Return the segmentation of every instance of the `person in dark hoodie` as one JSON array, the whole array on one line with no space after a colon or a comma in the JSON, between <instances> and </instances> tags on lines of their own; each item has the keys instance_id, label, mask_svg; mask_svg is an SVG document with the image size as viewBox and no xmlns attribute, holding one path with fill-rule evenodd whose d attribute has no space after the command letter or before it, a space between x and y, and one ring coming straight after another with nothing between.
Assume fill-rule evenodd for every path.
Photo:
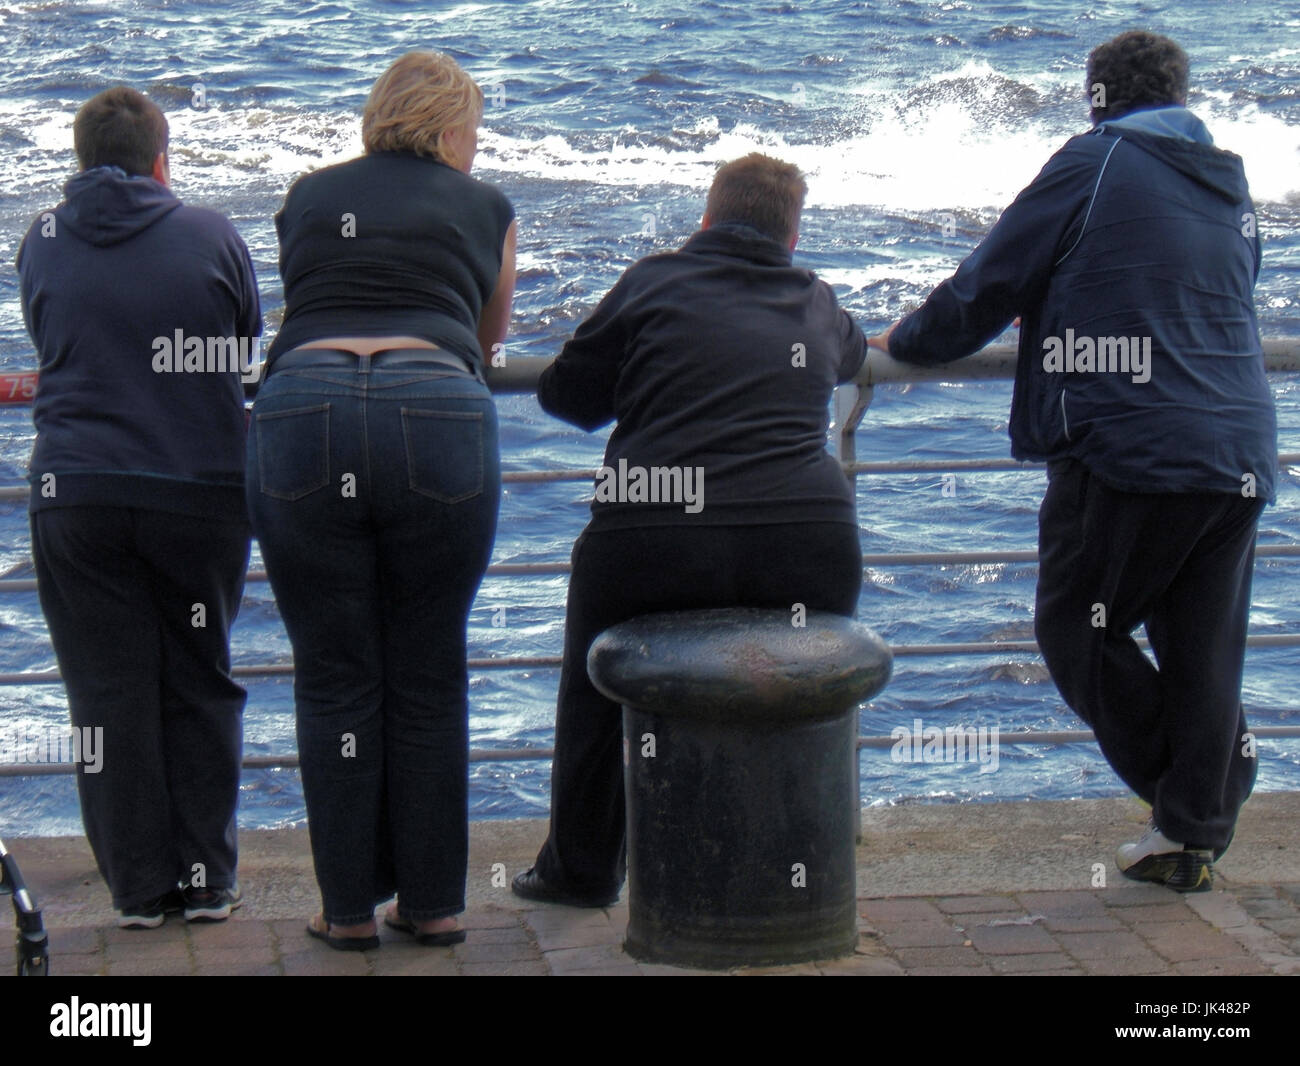
<instances>
[{"instance_id":1,"label":"person in dark hoodie","mask_svg":"<svg viewBox=\"0 0 1300 1066\"><path fill-rule=\"evenodd\" d=\"M174 911L191 921L222 920L239 904L235 826L245 693L230 677L229 632L239 605L251 541L244 500L245 426L242 379L252 370L262 318L249 252L231 224L216 212L183 205L168 188L168 126L160 109L139 92L120 86L96 95L79 110L74 123L75 150L82 169L65 185L65 202L35 219L16 257L25 321L39 357L40 375L34 406L36 441L30 464L32 545L41 603L64 680L78 749L77 779L86 834L124 928L157 927Z\"/></svg>"},{"instance_id":2,"label":"person in dark hoodie","mask_svg":"<svg viewBox=\"0 0 1300 1066\"><path fill-rule=\"evenodd\" d=\"M807 183L794 165L755 153L721 166L711 186L701 227L678 251L646 257L629 268L539 379L538 399L546 411L589 431L617 419L595 487L591 521L573 548L552 772L550 833L533 867L514 878L512 889L521 897L578 906L602 906L616 899L626 872L621 707L595 690L586 671L587 652L596 635L613 624L653 611L736 606L804 608L850 616L856 608L863 574L853 491L836 458L827 452L828 406L834 387L856 375L865 357L865 337L825 283L791 262Z\"/></svg>"},{"instance_id":3,"label":"person in dark hoodie","mask_svg":"<svg viewBox=\"0 0 1300 1066\"><path fill-rule=\"evenodd\" d=\"M1115 860L1124 875L1186 891L1207 891L1257 773L1240 699L1257 521L1274 488L1277 461L1275 416L1251 296L1262 258L1256 220L1240 158L1215 147L1205 126L1185 107L1189 61L1173 40L1132 30L1093 50L1086 69L1093 130L1068 141L1004 213L978 248L912 313L870 342L902 361L931 365L958 359L979 349L1020 316L1019 358L1010 421L1013 456L1048 462L1049 484L1041 509L1035 630L1045 661L1066 703L1094 729L1103 753L1125 783L1153 808L1141 840L1121 846ZM1131 635L1143 623L1156 657L1153 666Z\"/></svg>"}]
</instances>

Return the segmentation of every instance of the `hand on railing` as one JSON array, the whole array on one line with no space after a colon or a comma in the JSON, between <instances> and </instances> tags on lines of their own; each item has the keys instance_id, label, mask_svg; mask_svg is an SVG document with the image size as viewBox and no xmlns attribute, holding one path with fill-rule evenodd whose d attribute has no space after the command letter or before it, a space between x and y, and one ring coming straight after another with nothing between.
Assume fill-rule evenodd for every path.
<instances>
[{"instance_id":1,"label":"hand on railing","mask_svg":"<svg viewBox=\"0 0 1300 1066\"><path fill-rule=\"evenodd\" d=\"M889 342L894 330L898 326L898 321L894 321L886 330L879 334L867 338L867 342L868 346L879 350L887 355L890 354Z\"/></svg>"}]
</instances>

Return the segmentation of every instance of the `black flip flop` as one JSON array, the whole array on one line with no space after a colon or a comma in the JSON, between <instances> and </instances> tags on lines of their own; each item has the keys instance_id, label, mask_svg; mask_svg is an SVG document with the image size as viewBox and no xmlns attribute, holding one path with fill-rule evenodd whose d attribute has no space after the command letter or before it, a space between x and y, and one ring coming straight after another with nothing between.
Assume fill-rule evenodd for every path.
<instances>
[{"instance_id":1,"label":"black flip flop","mask_svg":"<svg viewBox=\"0 0 1300 1066\"><path fill-rule=\"evenodd\" d=\"M328 932L328 925L326 931L318 930L309 922L306 928L306 933L311 937L325 942L330 948L341 951L364 951L378 949L381 945L380 939L377 935L369 937L335 937Z\"/></svg>"},{"instance_id":2,"label":"black flip flop","mask_svg":"<svg viewBox=\"0 0 1300 1066\"><path fill-rule=\"evenodd\" d=\"M384 924L390 928L413 936L417 944L424 946L452 946L465 941L467 937L467 931L459 928L438 933L419 933L414 923L404 918L392 918L386 914L384 918Z\"/></svg>"}]
</instances>

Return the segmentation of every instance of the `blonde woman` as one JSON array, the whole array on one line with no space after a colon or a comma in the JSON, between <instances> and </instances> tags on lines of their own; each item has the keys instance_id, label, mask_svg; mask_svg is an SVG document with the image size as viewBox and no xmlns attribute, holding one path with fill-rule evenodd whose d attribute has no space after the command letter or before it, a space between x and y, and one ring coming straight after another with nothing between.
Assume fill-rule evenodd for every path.
<instances>
[{"instance_id":1,"label":"blonde woman","mask_svg":"<svg viewBox=\"0 0 1300 1066\"><path fill-rule=\"evenodd\" d=\"M506 336L514 285L515 226L511 204L498 189L470 177L483 105L482 91L451 58L414 52L396 61L375 84L364 110L363 157L305 175L294 184L276 218L286 305L283 325L268 354L268 376L254 407L248 453L248 498L253 524L294 653L298 744L315 868L324 906L306 931L340 951L379 947L373 907L397 894L384 922L432 945L464 940L455 918L464 908L467 847L467 615L490 556L500 498L496 411L482 376L484 355Z\"/></svg>"}]
</instances>

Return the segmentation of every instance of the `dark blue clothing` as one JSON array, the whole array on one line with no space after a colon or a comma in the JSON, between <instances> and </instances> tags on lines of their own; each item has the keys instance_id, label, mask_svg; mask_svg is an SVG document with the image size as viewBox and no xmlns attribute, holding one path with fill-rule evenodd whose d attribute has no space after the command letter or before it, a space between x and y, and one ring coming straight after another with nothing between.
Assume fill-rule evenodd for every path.
<instances>
[{"instance_id":1,"label":"dark blue clothing","mask_svg":"<svg viewBox=\"0 0 1300 1066\"><path fill-rule=\"evenodd\" d=\"M464 372L425 367L374 368L362 357L353 369L327 367L277 370L262 386L255 404L248 449L248 506L281 616L294 648L298 748L314 861L327 921L335 925L369 922L376 904L397 892L402 915L414 921L446 917L464 910L467 854L467 616L492 551L500 492L496 411L487 388Z\"/></svg>"},{"instance_id":2,"label":"dark blue clothing","mask_svg":"<svg viewBox=\"0 0 1300 1066\"><path fill-rule=\"evenodd\" d=\"M1024 460L1077 459L1108 486L1135 493L1244 493L1273 499L1276 468L1276 421L1259 340L1252 293L1260 262L1260 241L1240 157L1213 147L1203 125L1182 107L1136 113L1069 140L1008 208L980 245L917 311L901 320L891 338L891 353L900 360L928 365L947 362L977 351L1021 315L1018 366L1009 428L1013 455ZM1120 337L1150 348L1149 381L1131 371L1062 370L1044 363L1055 345L1117 349Z\"/></svg>"},{"instance_id":3,"label":"dark blue clothing","mask_svg":"<svg viewBox=\"0 0 1300 1066\"><path fill-rule=\"evenodd\" d=\"M1040 509L1035 633L1045 662L1065 701L1096 733L1102 752L1121 778L1152 806L1155 823L1170 840L1200 848L1225 848L1256 775L1255 759L1240 753L1246 723L1240 700L1256 526L1264 500L1273 497L1277 462L1275 416L1258 337L1252 293L1260 262L1260 245L1241 160L1213 147L1204 126L1182 106L1135 112L1069 141L1005 212L976 251L891 335L891 352L902 360L937 364L969 354L1022 315L1018 366L1010 424L1014 456L1049 460L1049 487ZM1144 624L1156 656L1153 666L1132 636Z\"/></svg>"},{"instance_id":4,"label":"dark blue clothing","mask_svg":"<svg viewBox=\"0 0 1300 1066\"><path fill-rule=\"evenodd\" d=\"M833 290L809 271L792 265L790 249L741 223L722 223L696 233L677 251L649 256L630 266L539 379L538 398L544 410L589 431L617 418L604 455L606 467L700 469L703 474L702 508L688 513L682 504L593 499L593 530L669 524L757 524L834 521L857 524L852 491L837 460L826 449L829 401L835 385L852 379L863 363L866 340L850 316L838 307Z\"/></svg>"},{"instance_id":5,"label":"dark blue clothing","mask_svg":"<svg viewBox=\"0 0 1300 1066\"><path fill-rule=\"evenodd\" d=\"M261 321L255 278L246 247L228 220L212 211L185 206L163 185L109 166L80 172L65 185L66 202L37 218L18 252L24 318L39 355L40 377L33 412L37 435L30 468L32 547L41 601L76 726L103 729L103 767L77 769L85 832L118 909L135 909L175 889L179 881L215 889L236 884L236 815L245 691L230 677L229 632L239 606L250 549L243 488L245 426L242 373L254 360Z\"/></svg>"},{"instance_id":6,"label":"dark blue clothing","mask_svg":"<svg viewBox=\"0 0 1300 1066\"><path fill-rule=\"evenodd\" d=\"M415 336L482 367L477 331L482 310L496 289L513 209L500 191L442 163L409 153L375 153L305 175L293 184L276 219L286 303L285 320L269 354L270 374L254 406L248 470L249 509L294 654L298 741L315 865L327 922L338 926L368 922L376 903L397 893L401 916L416 922L451 916L464 909L467 850L467 616L492 551L500 491L496 411L488 390L475 376L431 362L397 366L378 354L338 366L339 351L298 351L291 366L280 356L327 336Z\"/></svg>"},{"instance_id":7,"label":"dark blue clothing","mask_svg":"<svg viewBox=\"0 0 1300 1066\"><path fill-rule=\"evenodd\" d=\"M625 875L625 816L622 709L596 689L587 673L587 653L598 635L614 625L648 613L732 606L790 609L793 603L850 617L856 609L862 582L862 561L857 526L849 523L811 522L803 525L657 525L599 531L588 527L573 546L566 610L563 663L560 672L551 783L550 830L535 865L546 884L579 896L607 899L617 895Z\"/></svg>"},{"instance_id":8,"label":"dark blue clothing","mask_svg":"<svg viewBox=\"0 0 1300 1066\"><path fill-rule=\"evenodd\" d=\"M1039 577L1034 616L1036 639L1064 699L1094 731L1101 751L1124 782L1151 807L1155 823L1169 839L1215 849L1228 846L1240 808L1253 789L1258 761L1242 739L1249 729L1240 702L1256 528L1264 500L1233 494L1128 494L1109 488L1074 459L1054 463L1040 513ZM1154 665L1130 634L1144 622L1158 666ZM1106 607L1105 625L1096 625L1098 603Z\"/></svg>"},{"instance_id":9,"label":"dark blue clothing","mask_svg":"<svg viewBox=\"0 0 1300 1066\"><path fill-rule=\"evenodd\" d=\"M236 884L236 825L245 691L230 675L229 632L239 608L249 556L249 529L241 507L234 516L197 516L117 505L44 508L31 513L32 548L40 601L64 680L73 727L103 730L99 768L80 764L76 775L85 833L117 910L145 904L198 877L197 863L208 888L228 888Z\"/></svg>"},{"instance_id":10,"label":"dark blue clothing","mask_svg":"<svg viewBox=\"0 0 1300 1066\"><path fill-rule=\"evenodd\" d=\"M501 191L438 161L410 153L376 152L304 175L293 184L276 219L286 306L283 324L268 354L269 362L302 344L332 336L415 336L463 356L481 367L484 359L476 337L481 311L495 290L502 265L501 253L514 210Z\"/></svg>"},{"instance_id":11,"label":"dark blue clothing","mask_svg":"<svg viewBox=\"0 0 1300 1066\"><path fill-rule=\"evenodd\" d=\"M744 224L726 222L694 234L679 251L644 258L628 269L541 377L538 396L544 410L589 430L618 418L605 452L606 467L697 468L703 474L694 513L680 502L601 501L599 479L590 523L573 548L552 767L550 832L535 865L546 884L588 898L611 898L624 880L625 818L620 707L595 689L586 670L589 647L608 626L650 612L727 606L804 607L850 615L858 602L863 566L851 485L826 446L829 401L835 385L853 378L863 363L866 339L826 284L792 263L789 249Z\"/></svg>"},{"instance_id":12,"label":"dark blue clothing","mask_svg":"<svg viewBox=\"0 0 1300 1066\"><path fill-rule=\"evenodd\" d=\"M229 221L214 211L183 205L163 184L109 166L78 173L65 185L66 202L36 218L17 254L24 316L40 360L40 379L33 407L37 437L30 468L31 510L71 506L130 506L190 515L216 517L243 514L244 426L242 368L255 358L262 321L255 277L247 249Z\"/></svg>"}]
</instances>

